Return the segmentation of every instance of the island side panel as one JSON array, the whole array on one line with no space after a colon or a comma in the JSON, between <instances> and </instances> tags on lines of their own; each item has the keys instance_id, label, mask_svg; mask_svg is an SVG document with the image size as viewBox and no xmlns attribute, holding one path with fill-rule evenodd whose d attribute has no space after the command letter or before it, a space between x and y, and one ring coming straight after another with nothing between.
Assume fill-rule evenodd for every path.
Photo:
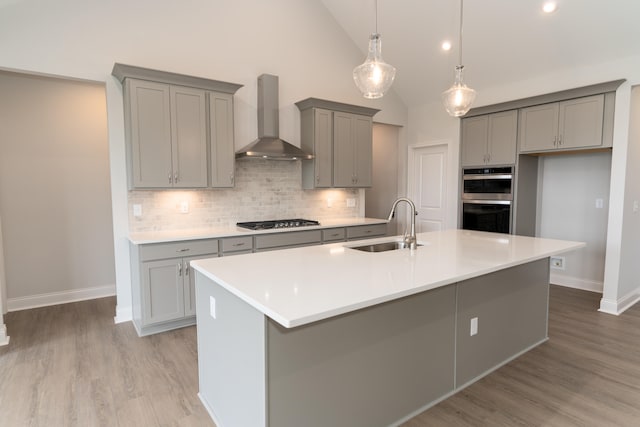
<instances>
[{"instance_id":1,"label":"island side panel","mask_svg":"<svg viewBox=\"0 0 640 427\"><path fill-rule=\"evenodd\" d=\"M242 301L197 271L196 283L197 337L198 349L199 397L218 426L266 426L265 332L265 318L263 314ZM211 297L215 300L215 319L212 315Z\"/></svg>"},{"instance_id":2,"label":"island side panel","mask_svg":"<svg viewBox=\"0 0 640 427\"><path fill-rule=\"evenodd\" d=\"M462 387L497 368L513 357L547 340L548 299L549 287L549 258L540 260L464 281L458 284L456 376L456 388ZM478 318L478 332L475 336L470 335L471 318Z\"/></svg>"},{"instance_id":3,"label":"island side panel","mask_svg":"<svg viewBox=\"0 0 640 427\"><path fill-rule=\"evenodd\" d=\"M452 391L454 384L455 284L296 328L288 329L268 319L267 328L269 425L281 427L346 426L387 426Z\"/></svg>"}]
</instances>

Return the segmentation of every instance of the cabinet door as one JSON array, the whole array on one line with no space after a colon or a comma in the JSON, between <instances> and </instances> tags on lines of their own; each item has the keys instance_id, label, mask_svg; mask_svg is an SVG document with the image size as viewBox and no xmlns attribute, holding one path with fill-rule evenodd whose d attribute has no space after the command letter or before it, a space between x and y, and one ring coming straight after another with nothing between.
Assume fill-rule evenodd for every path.
<instances>
[{"instance_id":1,"label":"cabinet door","mask_svg":"<svg viewBox=\"0 0 640 427\"><path fill-rule=\"evenodd\" d=\"M354 115L355 160L355 186L360 187L371 187L372 183L372 118L366 116Z\"/></svg>"},{"instance_id":2,"label":"cabinet door","mask_svg":"<svg viewBox=\"0 0 640 427\"><path fill-rule=\"evenodd\" d=\"M567 148L592 147L602 145L603 137L604 94L576 99L561 102L559 109L559 140L558 147L562 149Z\"/></svg>"},{"instance_id":3,"label":"cabinet door","mask_svg":"<svg viewBox=\"0 0 640 427\"><path fill-rule=\"evenodd\" d=\"M521 109L520 114L520 126L519 131L521 152L531 152L551 150L555 149L557 145L559 103L552 103Z\"/></svg>"},{"instance_id":4,"label":"cabinet door","mask_svg":"<svg viewBox=\"0 0 640 427\"><path fill-rule=\"evenodd\" d=\"M194 316L196 313L195 277L195 273L190 264L191 261L199 259L214 258L218 256L217 254L210 254L208 255L204 255L193 257L189 257L182 260L183 264L182 273L183 271L184 289L184 316Z\"/></svg>"},{"instance_id":5,"label":"cabinet door","mask_svg":"<svg viewBox=\"0 0 640 427\"><path fill-rule=\"evenodd\" d=\"M481 166L486 163L487 155L488 127L489 120L488 115L462 119L462 149L461 160L462 166Z\"/></svg>"},{"instance_id":6,"label":"cabinet door","mask_svg":"<svg viewBox=\"0 0 640 427\"><path fill-rule=\"evenodd\" d=\"M488 132L488 151L487 164L494 165L515 164L516 160L517 124L517 110L512 110L489 115Z\"/></svg>"},{"instance_id":7,"label":"cabinet door","mask_svg":"<svg viewBox=\"0 0 640 427\"><path fill-rule=\"evenodd\" d=\"M182 258L177 259L172 259L146 262L142 263L143 273L143 325L148 325L161 322L178 319L184 317L184 294Z\"/></svg>"},{"instance_id":8,"label":"cabinet door","mask_svg":"<svg viewBox=\"0 0 640 427\"><path fill-rule=\"evenodd\" d=\"M356 187L355 180L356 176L355 165L356 164L355 155L356 150L355 143L355 124L352 114L338 112L334 112L334 132L333 147L334 151L333 168L333 187Z\"/></svg>"},{"instance_id":9,"label":"cabinet door","mask_svg":"<svg viewBox=\"0 0 640 427\"><path fill-rule=\"evenodd\" d=\"M217 187L221 188L234 186L235 172L235 158L234 135L233 110L233 96L229 94L225 94L213 92L209 94L209 110L211 143L210 152L211 153L210 164L211 187Z\"/></svg>"},{"instance_id":10,"label":"cabinet door","mask_svg":"<svg viewBox=\"0 0 640 427\"><path fill-rule=\"evenodd\" d=\"M170 86L171 100L172 159L174 187L207 187L207 143L206 134L207 128L206 119L205 94L204 90L174 86Z\"/></svg>"},{"instance_id":11,"label":"cabinet door","mask_svg":"<svg viewBox=\"0 0 640 427\"><path fill-rule=\"evenodd\" d=\"M169 85L131 79L126 79L126 85L127 99L130 116L127 132L130 137L130 146L128 150L131 158L129 167L131 176L130 187L135 188L163 188L170 187L173 181L171 139L170 94Z\"/></svg>"},{"instance_id":12,"label":"cabinet door","mask_svg":"<svg viewBox=\"0 0 640 427\"><path fill-rule=\"evenodd\" d=\"M329 188L332 186L333 171L333 146L332 142L333 126L333 112L323 109L314 109L314 145L314 159L315 187L320 188Z\"/></svg>"}]
</instances>

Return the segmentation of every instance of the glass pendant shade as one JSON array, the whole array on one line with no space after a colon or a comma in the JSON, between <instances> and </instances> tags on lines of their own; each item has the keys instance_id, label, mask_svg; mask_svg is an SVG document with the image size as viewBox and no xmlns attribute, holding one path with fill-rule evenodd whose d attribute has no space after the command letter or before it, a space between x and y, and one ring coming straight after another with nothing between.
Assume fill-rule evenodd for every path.
<instances>
[{"instance_id":1,"label":"glass pendant shade","mask_svg":"<svg viewBox=\"0 0 640 427\"><path fill-rule=\"evenodd\" d=\"M460 117L466 114L469 110L476 97L476 91L466 86L462 81L462 73L464 66L458 65L456 68L456 76L454 84L447 90L442 93L442 100L448 114L454 117Z\"/></svg>"},{"instance_id":2,"label":"glass pendant shade","mask_svg":"<svg viewBox=\"0 0 640 427\"><path fill-rule=\"evenodd\" d=\"M382 97L390 87L394 81L396 70L393 66L384 62L381 53L381 39L379 34L374 33L370 35L368 55L364 63L354 68L353 73L354 82L365 98L374 99Z\"/></svg>"}]
</instances>

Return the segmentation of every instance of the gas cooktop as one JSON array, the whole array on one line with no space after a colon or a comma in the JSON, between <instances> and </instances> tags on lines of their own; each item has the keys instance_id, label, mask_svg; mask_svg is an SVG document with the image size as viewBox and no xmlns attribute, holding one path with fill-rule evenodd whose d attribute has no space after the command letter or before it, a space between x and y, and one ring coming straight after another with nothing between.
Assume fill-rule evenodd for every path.
<instances>
[{"instance_id":1,"label":"gas cooktop","mask_svg":"<svg viewBox=\"0 0 640 427\"><path fill-rule=\"evenodd\" d=\"M299 227L321 225L318 221L303 219L281 219L277 220L273 220L250 222L238 222L236 226L252 230L278 229L283 228L292 228Z\"/></svg>"}]
</instances>

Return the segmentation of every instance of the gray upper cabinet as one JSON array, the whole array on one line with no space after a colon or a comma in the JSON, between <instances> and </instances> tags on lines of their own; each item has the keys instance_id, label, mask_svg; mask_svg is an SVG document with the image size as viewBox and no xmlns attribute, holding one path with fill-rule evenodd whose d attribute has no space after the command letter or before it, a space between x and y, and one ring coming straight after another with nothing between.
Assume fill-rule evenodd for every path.
<instances>
[{"instance_id":1,"label":"gray upper cabinet","mask_svg":"<svg viewBox=\"0 0 640 427\"><path fill-rule=\"evenodd\" d=\"M496 165L515 164L516 156L517 132L517 110L512 110L462 119L462 166L473 166Z\"/></svg>"},{"instance_id":2,"label":"gray upper cabinet","mask_svg":"<svg viewBox=\"0 0 640 427\"><path fill-rule=\"evenodd\" d=\"M521 109L520 124L520 152L540 152L558 150L564 150L607 146L603 131L607 124L605 120L605 94L591 96L525 108Z\"/></svg>"},{"instance_id":3,"label":"gray upper cabinet","mask_svg":"<svg viewBox=\"0 0 640 427\"><path fill-rule=\"evenodd\" d=\"M304 189L329 188L370 187L372 180L372 116L380 110L312 98L296 103L301 112L301 145L302 149L313 154L315 159L302 161L302 185Z\"/></svg>"},{"instance_id":4,"label":"gray upper cabinet","mask_svg":"<svg viewBox=\"0 0 640 427\"><path fill-rule=\"evenodd\" d=\"M212 187L233 187L235 176L235 158L233 112L233 95L215 92L210 92L209 97L210 144L211 155L210 156L210 183Z\"/></svg>"},{"instance_id":5,"label":"gray upper cabinet","mask_svg":"<svg viewBox=\"0 0 640 427\"><path fill-rule=\"evenodd\" d=\"M233 187L234 178L233 95L242 85L119 64L115 64L112 73L123 83L129 189L144 188L178 188Z\"/></svg>"},{"instance_id":6,"label":"gray upper cabinet","mask_svg":"<svg viewBox=\"0 0 640 427\"><path fill-rule=\"evenodd\" d=\"M204 90L174 86L170 86L171 102L171 124L172 136L171 140L172 156L173 186L194 188L207 186L207 137L206 96Z\"/></svg>"},{"instance_id":7,"label":"gray upper cabinet","mask_svg":"<svg viewBox=\"0 0 640 427\"><path fill-rule=\"evenodd\" d=\"M133 79L126 79L125 84L125 98L130 107L130 119L127 124L127 132L129 136L131 157L130 172L132 188L160 188L175 187L190 188L207 186L207 156L205 92L201 90Z\"/></svg>"}]
</instances>

